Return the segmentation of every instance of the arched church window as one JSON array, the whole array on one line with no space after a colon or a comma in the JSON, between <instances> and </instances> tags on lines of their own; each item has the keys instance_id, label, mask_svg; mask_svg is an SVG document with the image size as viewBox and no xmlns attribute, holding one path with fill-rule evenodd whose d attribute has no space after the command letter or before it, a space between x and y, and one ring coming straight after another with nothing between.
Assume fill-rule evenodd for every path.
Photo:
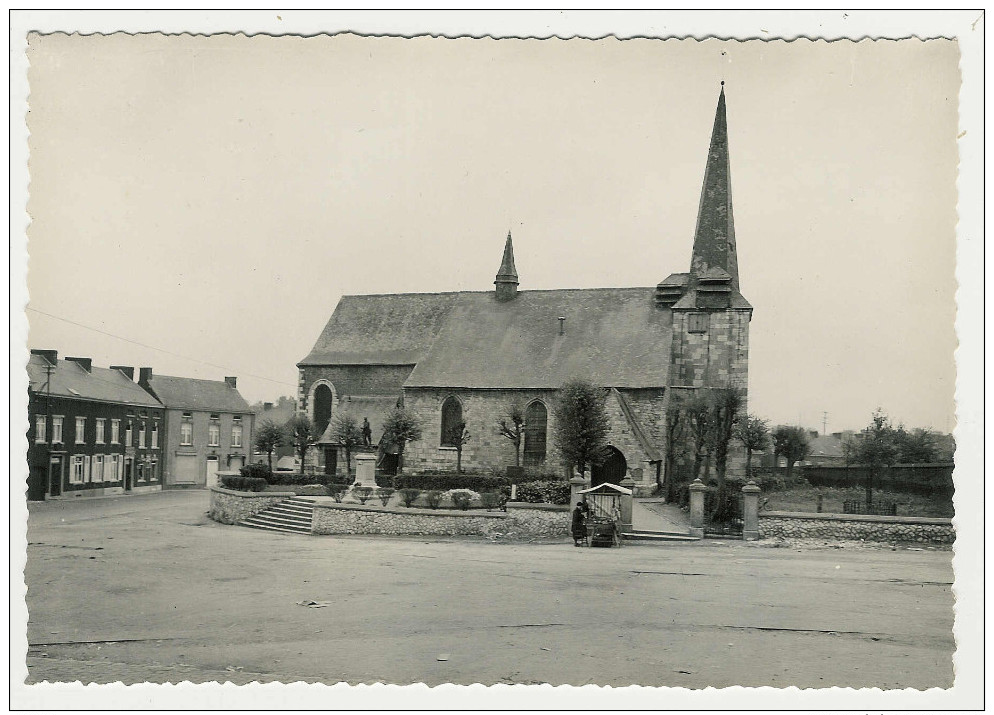
<instances>
[{"instance_id":1,"label":"arched church window","mask_svg":"<svg viewBox=\"0 0 994 715\"><path fill-rule=\"evenodd\" d=\"M319 384L314 391L314 401L313 416L316 429L319 437L324 433L330 421L332 411L333 399L333 394L331 388L325 384Z\"/></svg>"},{"instance_id":2,"label":"arched church window","mask_svg":"<svg viewBox=\"0 0 994 715\"><path fill-rule=\"evenodd\" d=\"M547 409L541 401L534 401L527 406L525 416L524 449L524 465L532 466L541 464L546 459L547 439Z\"/></svg>"},{"instance_id":3,"label":"arched church window","mask_svg":"<svg viewBox=\"0 0 994 715\"><path fill-rule=\"evenodd\" d=\"M449 396L443 403L441 417L441 434L440 445L443 447L456 447L454 429L458 425L463 422L462 415L462 406L460 401L454 396Z\"/></svg>"}]
</instances>

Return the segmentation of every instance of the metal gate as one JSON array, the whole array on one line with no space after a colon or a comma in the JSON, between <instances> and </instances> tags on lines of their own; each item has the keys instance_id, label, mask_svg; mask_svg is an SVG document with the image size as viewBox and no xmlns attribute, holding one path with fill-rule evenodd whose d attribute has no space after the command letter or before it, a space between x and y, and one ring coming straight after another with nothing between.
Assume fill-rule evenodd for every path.
<instances>
[{"instance_id":1,"label":"metal gate","mask_svg":"<svg viewBox=\"0 0 994 715\"><path fill-rule=\"evenodd\" d=\"M728 490L721 499L718 491L709 491L705 493L704 516L704 537L723 538L743 538L743 510L744 498L741 492Z\"/></svg>"}]
</instances>

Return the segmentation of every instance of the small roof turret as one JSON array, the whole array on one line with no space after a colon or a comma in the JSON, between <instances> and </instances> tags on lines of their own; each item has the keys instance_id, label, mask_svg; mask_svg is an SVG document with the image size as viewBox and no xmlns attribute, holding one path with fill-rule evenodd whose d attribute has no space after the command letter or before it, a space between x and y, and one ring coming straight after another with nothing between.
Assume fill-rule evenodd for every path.
<instances>
[{"instance_id":1,"label":"small roof turret","mask_svg":"<svg viewBox=\"0 0 994 715\"><path fill-rule=\"evenodd\" d=\"M502 261L494 282L496 287L496 294L497 300L502 302L513 299L516 295L518 283L518 276L514 262L511 232L509 230L506 240Z\"/></svg>"}]
</instances>

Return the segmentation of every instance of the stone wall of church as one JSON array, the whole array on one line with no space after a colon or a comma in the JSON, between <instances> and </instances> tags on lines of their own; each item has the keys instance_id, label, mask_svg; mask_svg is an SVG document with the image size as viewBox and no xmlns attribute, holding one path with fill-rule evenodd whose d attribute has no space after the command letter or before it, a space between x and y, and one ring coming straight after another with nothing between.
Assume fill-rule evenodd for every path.
<instances>
[{"instance_id":1,"label":"stone wall of church","mask_svg":"<svg viewBox=\"0 0 994 715\"><path fill-rule=\"evenodd\" d=\"M333 383L336 400L345 395L401 395L403 383L413 370L413 366L396 366L364 365L354 366L343 365L339 366L305 366L299 369L298 390L298 408L306 414L308 407L307 403L313 383L322 379Z\"/></svg>"},{"instance_id":2,"label":"stone wall of church","mask_svg":"<svg viewBox=\"0 0 994 715\"><path fill-rule=\"evenodd\" d=\"M514 444L497 433L496 422L511 401L517 400L524 406L537 399L544 403L548 412L547 437L547 454L544 466L534 468L538 473L561 474L560 460L551 439L553 426L552 404L555 390L490 390L407 388L404 393L404 405L422 421L423 439L405 446L404 471L416 473L430 469L455 470L457 456L455 448L441 446L441 423L442 403L452 394L462 402L462 415L471 436L470 441L463 447L462 458L463 469L469 471L482 471L493 469L503 472L505 467L515 463Z\"/></svg>"},{"instance_id":3,"label":"stone wall of church","mask_svg":"<svg viewBox=\"0 0 994 715\"><path fill-rule=\"evenodd\" d=\"M672 385L692 387L720 387L731 386L748 388L748 359L749 325L752 313L748 310L724 310L712 312L673 310ZM706 329L702 332L690 332L692 316L703 312L708 315Z\"/></svg>"}]
</instances>

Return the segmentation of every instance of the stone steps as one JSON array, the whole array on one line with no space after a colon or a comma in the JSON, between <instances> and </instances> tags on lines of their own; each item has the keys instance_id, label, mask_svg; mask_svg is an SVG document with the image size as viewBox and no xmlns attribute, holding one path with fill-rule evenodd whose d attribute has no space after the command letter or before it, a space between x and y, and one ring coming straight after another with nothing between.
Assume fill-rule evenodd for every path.
<instances>
[{"instance_id":1,"label":"stone steps","mask_svg":"<svg viewBox=\"0 0 994 715\"><path fill-rule=\"evenodd\" d=\"M656 531L642 530L634 530L622 533L622 537L626 540L636 540L656 542L693 542L700 541L700 538L691 536L687 533Z\"/></svg>"},{"instance_id":2,"label":"stone steps","mask_svg":"<svg viewBox=\"0 0 994 715\"><path fill-rule=\"evenodd\" d=\"M295 497L279 503L241 521L239 525L251 528L288 533L298 533L311 534L313 510L313 501L299 497Z\"/></svg>"}]
</instances>

